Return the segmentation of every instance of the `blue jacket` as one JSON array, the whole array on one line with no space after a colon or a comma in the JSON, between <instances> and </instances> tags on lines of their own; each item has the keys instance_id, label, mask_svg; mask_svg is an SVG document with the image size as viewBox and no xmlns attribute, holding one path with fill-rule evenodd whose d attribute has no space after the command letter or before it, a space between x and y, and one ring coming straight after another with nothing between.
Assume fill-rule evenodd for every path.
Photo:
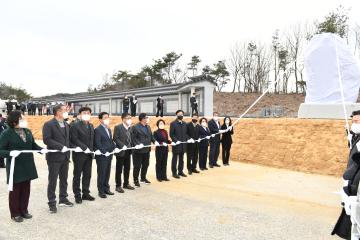
<instances>
[{"instance_id":1,"label":"blue jacket","mask_svg":"<svg viewBox=\"0 0 360 240\"><path fill-rule=\"evenodd\" d=\"M111 152L115 149L115 145L112 139L112 133L110 128L108 128L109 134L109 136L104 126L100 125L95 129L94 134L94 146L95 150L99 150L104 154L107 152ZM96 155L95 158L98 159L103 159L107 158L106 156L102 155ZM113 156L108 156L111 157Z\"/></svg>"}]
</instances>

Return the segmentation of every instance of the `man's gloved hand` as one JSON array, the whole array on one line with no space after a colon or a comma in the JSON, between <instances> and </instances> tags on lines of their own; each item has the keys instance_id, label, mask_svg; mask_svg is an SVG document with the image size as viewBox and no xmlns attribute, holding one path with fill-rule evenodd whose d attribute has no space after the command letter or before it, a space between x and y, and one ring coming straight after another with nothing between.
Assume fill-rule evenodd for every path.
<instances>
[{"instance_id":1,"label":"man's gloved hand","mask_svg":"<svg viewBox=\"0 0 360 240\"><path fill-rule=\"evenodd\" d=\"M112 153L106 152L105 155L107 157L109 157L111 154Z\"/></svg>"},{"instance_id":2,"label":"man's gloved hand","mask_svg":"<svg viewBox=\"0 0 360 240\"><path fill-rule=\"evenodd\" d=\"M155 146L160 146L159 142L155 141Z\"/></svg>"},{"instance_id":3,"label":"man's gloved hand","mask_svg":"<svg viewBox=\"0 0 360 240\"><path fill-rule=\"evenodd\" d=\"M88 147L84 152L84 153L88 154L92 152L91 151Z\"/></svg>"},{"instance_id":4,"label":"man's gloved hand","mask_svg":"<svg viewBox=\"0 0 360 240\"><path fill-rule=\"evenodd\" d=\"M167 146L167 143L163 142L162 146L163 144L163 146Z\"/></svg>"},{"instance_id":5,"label":"man's gloved hand","mask_svg":"<svg viewBox=\"0 0 360 240\"><path fill-rule=\"evenodd\" d=\"M61 151L61 152L65 153L65 152L69 151L67 147L65 146L64 146Z\"/></svg>"},{"instance_id":6,"label":"man's gloved hand","mask_svg":"<svg viewBox=\"0 0 360 240\"><path fill-rule=\"evenodd\" d=\"M45 148L41 149L40 152L41 154L45 154L49 152L49 150Z\"/></svg>"},{"instance_id":7,"label":"man's gloved hand","mask_svg":"<svg viewBox=\"0 0 360 240\"><path fill-rule=\"evenodd\" d=\"M114 151L114 153L120 153L122 151L118 148L115 148Z\"/></svg>"},{"instance_id":8,"label":"man's gloved hand","mask_svg":"<svg viewBox=\"0 0 360 240\"><path fill-rule=\"evenodd\" d=\"M127 146L124 145L122 149L123 150L127 150L128 149Z\"/></svg>"},{"instance_id":9,"label":"man's gloved hand","mask_svg":"<svg viewBox=\"0 0 360 240\"><path fill-rule=\"evenodd\" d=\"M12 157L16 157L15 158L19 156L21 153L21 152L17 150L13 150L10 152L10 156Z\"/></svg>"},{"instance_id":10,"label":"man's gloved hand","mask_svg":"<svg viewBox=\"0 0 360 240\"><path fill-rule=\"evenodd\" d=\"M102 154L100 150L97 150L93 153L96 155L101 155Z\"/></svg>"},{"instance_id":11,"label":"man's gloved hand","mask_svg":"<svg viewBox=\"0 0 360 240\"><path fill-rule=\"evenodd\" d=\"M77 147L73 150L78 153L83 152L83 150L79 147Z\"/></svg>"},{"instance_id":12,"label":"man's gloved hand","mask_svg":"<svg viewBox=\"0 0 360 240\"><path fill-rule=\"evenodd\" d=\"M145 146L142 144L138 144L140 145L136 145L135 148L137 149L141 149Z\"/></svg>"}]
</instances>

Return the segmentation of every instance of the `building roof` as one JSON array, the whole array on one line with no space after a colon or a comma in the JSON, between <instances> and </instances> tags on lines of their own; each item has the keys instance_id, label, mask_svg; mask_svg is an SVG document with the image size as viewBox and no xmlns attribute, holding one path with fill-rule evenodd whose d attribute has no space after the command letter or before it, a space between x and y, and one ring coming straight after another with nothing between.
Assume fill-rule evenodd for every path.
<instances>
[{"instance_id":1,"label":"building roof","mask_svg":"<svg viewBox=\"0 0 360 240\"><path fill-rule=\"evenodd\" d=\"M55 96L34 98L33 101L65 101L67 102L76 101L97 100L113 98L122 98L126 95L136 94L136 96L152 96L157 94L166 95L172 94L178 91L178 90L194 83L205 82L209 82L216 85L214 79L210 76L201 75L193 77L188 78L192 81L183 82L185 83L170 84L158 86L145 87L141 88L128 89L121 91L108 91L92 93L79 93L71 94L64 96Z\"/></svg>"}]
</instances>

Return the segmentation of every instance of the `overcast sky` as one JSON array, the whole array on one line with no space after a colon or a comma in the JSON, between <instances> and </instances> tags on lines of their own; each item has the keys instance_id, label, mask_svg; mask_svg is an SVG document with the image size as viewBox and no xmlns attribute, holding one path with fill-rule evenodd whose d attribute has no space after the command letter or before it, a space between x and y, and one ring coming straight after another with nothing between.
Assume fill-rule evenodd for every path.
<instances>
[{"instance_id":1,"label":"overcast sky","mask_svg":"<svg viewBox=\"0 0 360 240\"><path fill-rule=\"evenodd\" d=\"M193 55L199 55L203 61L202 65L228 58L230 48L237 42L246 39L270 40L275 29L284 29L293 24L321 18L340 4L352 8L351 13L352 21L360 22L360 0L246 0L130 0L96 1L64 0L60 1L42 0L8 0L0 0L0 81L25 88L34 96L40 96L62 92L73 93L86 90L90 83L96 87L102 80L102 76L106 73L112 74L116 70L129 70L134 73L147 64L151 64L153 59L162 57L166 53L172 51L183 54L183 61L187 62Z\"/></svg>"}]
</instances>

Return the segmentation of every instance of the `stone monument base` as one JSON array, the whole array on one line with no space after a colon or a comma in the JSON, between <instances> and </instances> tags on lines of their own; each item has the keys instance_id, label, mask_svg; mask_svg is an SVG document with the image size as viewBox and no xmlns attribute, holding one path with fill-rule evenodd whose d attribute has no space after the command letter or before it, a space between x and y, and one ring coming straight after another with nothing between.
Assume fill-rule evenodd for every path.
<instances>
[{"instance_id":1,"label":"stone monument base","mask_svg":"<svg viewBox=\"0 0 360 240\"><path fill-rule=\"evenodd\" d=\"M298 118L304 118L325 119L344 119L344 112L342 103L302 103L299 108L298 113ZM347 116L350 118L352 112L356 110L360 110L360 103L346 103L345 106L346 106Z\"/></svg>"}]
</instances>

